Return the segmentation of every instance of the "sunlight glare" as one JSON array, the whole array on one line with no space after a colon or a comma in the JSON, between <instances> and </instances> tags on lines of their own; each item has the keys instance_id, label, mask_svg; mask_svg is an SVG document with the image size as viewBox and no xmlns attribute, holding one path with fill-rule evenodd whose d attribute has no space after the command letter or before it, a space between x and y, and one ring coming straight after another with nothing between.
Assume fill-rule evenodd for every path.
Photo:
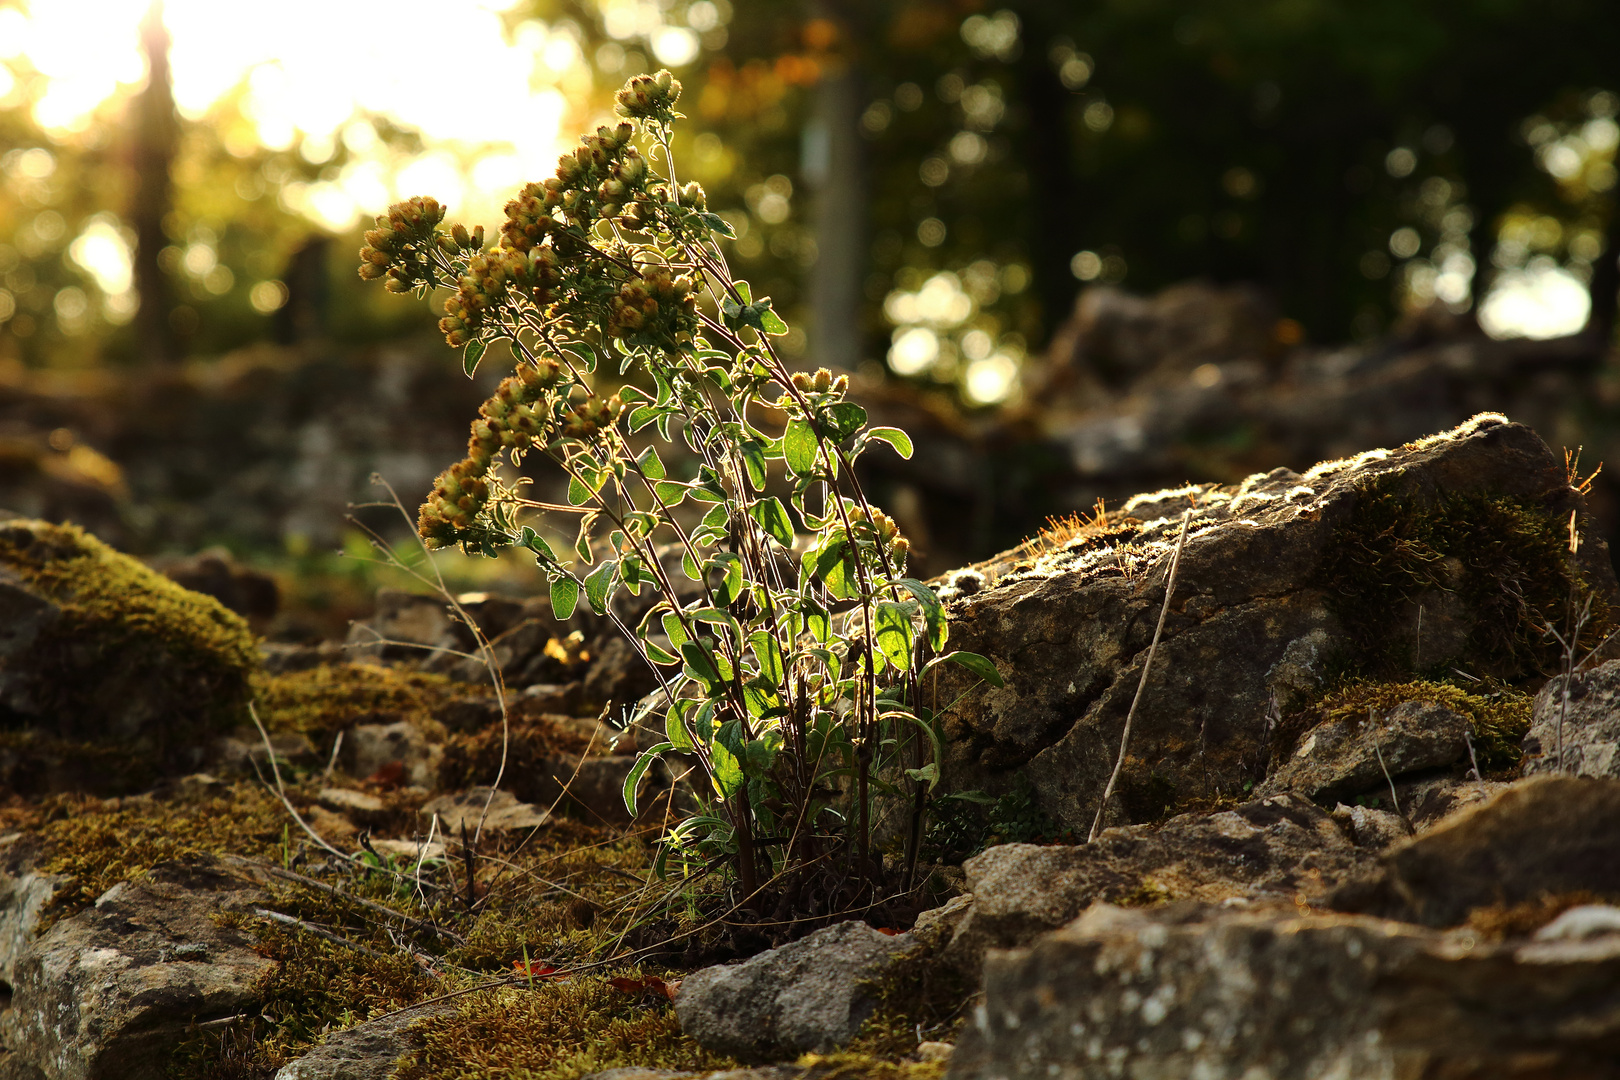
<instances>
[{"instance_id":1,"label":"sunlight glare","mask_svg":"<svg viewBox=\"0 0 1620 1080\"><path fill-rule=\"evenodd\" d=\"M570 32L529 22L508 43L501 17L517 0L394 0L386 6L357 0L286 0L269 10L207 0L166 0L164 18L172 39L170 58L176 106L187 119L201 119L222 98L247 79L243 110L264 146L277 151L299 146L316 165L340 142L353 155L341 178L312 184L287 200L329 228L348 227L357 215L384 211L377 196L435 195L464 217L494 216L517 182L549 174L563 148L560 129L569 105L557 82L575 77L584 57ZM47 131L84 131L95 109L120 87L138 85L146 77L137 29L150 0L31 0L24 16L0 10L0 52L14 51L48 78L34 115ZM411 164L388 152L362 118L368 113L420 132L431 153L427 164ZM419 51L399 48L406 36L422 42ZM491 153L502 161L489 167L474 164Z\"/></svg>"},{"instance_id":2,"label":"sunlight glare","mask_svg":"<svg viewBox=\"0 0 1620 1080\"><path fill-rule=\"evenodd\" d=\"M1533 265L1523 270L1505 271L1499 275L1479 311L1480 326L1492 337L1498 339L1521 337L1540 340L1576 333L1584 327L1590 313L1590 298L1586 287L1575 277L1556 265Z\"/></svg>"}]
</instances>

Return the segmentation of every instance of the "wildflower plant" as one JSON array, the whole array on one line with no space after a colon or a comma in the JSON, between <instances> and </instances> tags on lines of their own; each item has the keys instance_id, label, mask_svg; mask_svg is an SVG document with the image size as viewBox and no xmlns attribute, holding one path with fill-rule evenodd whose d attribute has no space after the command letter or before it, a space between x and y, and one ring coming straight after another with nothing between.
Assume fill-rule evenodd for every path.
<instances>
[{"instance_id":1,"label":"wildflower plant","mask_svg":"<svg viewBox=\"0 0 1620 1080\"><path fill-rule=\"evenodd\" d=\"M875 799L903 800L910 817L900 888L911 887L924 815L940 776L941 712L925 699L925 675L948 659L999 685L995 667L977 654L945 652L949 626L933 589L905 573L909 542L863 492L853 466L880 443L909 458L913 444L898 427L868 427L866 410L847 398L847 376L789 371L772 342L788 329L771 304L731 274L717 238L733 236L695 182L678 183L669 143L681 84L661 71L631 79L617 96L622 123L586 135L549 180L526 185L506 207L498 241L487 249L482 231L443 225L445 209L426 197L396 204L367 236L359 273L398 293L450 289L440 327L471 375L492 341L508 340L517 363L472 423L467 456L440 475L419 516L424 543L489 555L512 545L530 550L547 576L556 617L570 618L582 595L592 611L613 619L659 678L660 692L642 705L642 722L661 714L667 739L641 754L623 788L633 814L639 778L656 758L676 754L696 763L701 809L674 824L662 842L658 865L730 863L747 904L765 886L820 867L861 883L868 898L892 887L873 851ZM527 458L543 458L566 478L567 505L533 501L515 471ZM571 515L572 551L558 552L534 526L537 514L549 525Z\"/></svg>"}]
</instances>

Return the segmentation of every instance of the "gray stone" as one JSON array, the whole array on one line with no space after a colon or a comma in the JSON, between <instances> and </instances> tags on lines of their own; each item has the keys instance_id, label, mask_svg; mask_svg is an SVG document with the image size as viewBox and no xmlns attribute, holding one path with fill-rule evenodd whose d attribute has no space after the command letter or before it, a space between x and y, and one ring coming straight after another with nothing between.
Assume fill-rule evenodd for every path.
<instances>
[{"instance_id":1,"label":"gray stone","mask_svg":"<svg viewBox=\"0 0 1620 1080\"><path fill-rule=\"evenodd\" d=\"M1571 775L1620 778L1620 660L1611 660L1587 670L1551 679L1534 700L1532 725L1524 741L1526 775L1563 772ZM1559 759L1561 734L1563 759Z\"/></svg>"},{"instance_id":2,"label":"gray stone","mask_svg":"<svg viewBox=\"0 0 1620 1080\"><path fill-rule=\"evenodd\" d=\"M1533 938L1538 941L1565 940L1583 940L1591 937L1620 934L1620 908L1613 905L1593 904L1574 907L1562 913L1551 922L1536 931Z\"/></svg>"},{"instance_id":3,"label":"gray stone","mask_svg":"<svg viewBox=\"0 0 1620 1080\"><path fill-rule=\"evenodd\" d=\"M435 786L443 747L430 741L422 728L408 721L398 721L390 724L361 724L347 730L339 752L345 770L354 777L364 779L372 777L387 766L398 765L401 770L400 781L411 785L427 788Z\"/></svg>"},{"instance_id":4,"label":"gray stone","mask_svg":"<svg viewBox=\"0 0 1620 1080\"><path fill-rule=\"evenodd\" d=\"M1350 806L1341 803L1336 806L1332 816L1348 833L1358 847L1381 851L1407 838L1411 835L1406 823L1400 816L1390 811L1358 805Z\"/></svg>"},{"instance_id":5,"label":"gray stone","mask_svg":"<svg viewBox=\"0 0 1620 1080\"><path fill-rule=\"evenodd\" d=\"M469 650L474 643L470 632L454 616L447 602L441 597L410 593L385 587L377 592L374 612L370 619L356 622L351 627L347 643L356 657L423 662L435 653L448 649Z\"/></svg>"},{"instance_id":6,"label":"gray stone","mask_svg":"<svg viewBox=\"0 0 1620 1080\"><path fill-rule=\"evenodd\" d=\"M1460 810L1426 832L1387 851L1371 875L1351 880L1333 892L1330 906L1436 927L1457 926L1476 908L1524 903L1548 894L1589 892L1602 896L1620 896L1620 780L1536 776L1509 785L1486 800Z\"/></svg>"},{"instance_id":7,"label":"gray stone","mask_svg":"<svg viewBox=\"0 0 1620 1080\"><path fill-rule=\"evenodd\" d=\"M481 826L484 831L505 831L530 829L550 824L551 816L545 809L518 801L510 792L481 787L437 797L423 805L420 812L425 819L438 814L441 833L456 837L464 831L470 835Z\"/></svg>"},{"instance_id":8,"label":"gray stone","mask_svg":"<svg viewBox=\"0 0 1620 1080\"><path fill-rule=\"evenodd\" d=\"M1358 717L1326 721L1307 731L1289 760L1259 787L1263 795L1293 790L1317 802L1339 800L1370 791L1388 790L1389 779L1447 766L1466 760L1469 719L1432 701L1411 701L1400 704L1380 717Z\"/></svg>"},{"instance_id":9,"label":"gray stone","mask_svg":"<svg viewBox=\"0 0 1620 1080\"><path fill-rule=\"evenodd\" d=\"M318 805L359 825L376 826L383 824L389 816L388 807L380 797L366 792L343 788L327 787L321 789L316 796Z\"/></svg>"},{"instance_id":10,"label":"gray stone","mask_svg":"<svg viewBox=\"0 0 1620 1080\"><path fill-rule=\"evenodd\" d=\"M1181 515L1191 512L1191 526L1161 642L1134 723L1127 767L1107 821L1151 820L1175 800L1214 796L1253 783L1268 757L1272 715L1323 686L1330 660L1356 662L1367 643L1345 630L1323 569L1345 528L1361 522L1369 485L1414 511L1438 508L1443 498L1484 497L1518 500L1564 522L1574 513L1584 541L1576 561L1601 596L1620 596L1607 556L1560 462L1530 429L1484 414L1457 429L1405 446L1318 465L1300 475L1280 468L1231 486L1200 485L1135 497L1110 514L1107 525L1082 529L1071 539L1045 552L1018 549L976 566L984 585L949 601L953 646L989 656L1007 680L1004 688L985 688L957 669L942 675L942 700L966 695L947 717L945 787L1000 792L1027 778L1041 808L1062 826L1087 830L1119 751L1120 735L1156 625ZM1475 571L1457 562L1458 582L1414 598L1391 586L1369 607L1385 625L1381 640L1415 643L1416 620L1440 609L1440 592L1464 592ZM1488 674L1489 662L1470 653L1444 655L1425 616L1421 663L1456 662ZM1446 611L1462 630L1445 638L1465 643L1478 618L1468 610Z\"/></svg>"},{"instance_id":11,"label":"gray stone","mask_svg":"<svg viewBox=\"0 0 1620 1080\"><path fill-rule=\"evenodd\" d=\"M456 1002L437 1002L428 1006L404 1009L331 1034L320 1044L276 1072L274 1080L385 1080L392 1075L400 1058L422 1048L423 1042L410 1030L417 1023L455 1011Z\"/></svg>"},{"instance_id":12,"label":"gray stone","mask_svg":"<svg viewBox=\"0 0 1620 1080\"><path fill-rule=\"evenodd\" d=\"M1322 810L1292 793L1249 802L1226 812L1182 815L1157 829L1140 827L1106 830L1096 842L1079 846L1006 845L991 848L963 864L972 901L944 953L965 975L975 974L986 950L1026 944L1041 934L1067 924L1096 900L1154 902L1167 900L1321 902L1329 885L1367 865L1372 855L1356 848Z\"/></svg>"},{"instance_id":13,"label":"gray stone","mask_svg":"<svg viewBox=\"0 0 1620 1080\"><path fill-rule=\"evenodd\" d=\"M1470 930L1443 932L1361 916L1171 908L1144 911L1097 905L1072 924L1022 949L993 952L986 960L984 1000L959 1040L947 1074L949 1080L1042 1080L1053 1075L1087 1080L1118 1077L1301 1080L1427 1076L1525 1076L1510 1067L1535 1062L1538 1076L1608 1077L1620 1018L1612 1003L1620 989L1620 935L1575 942L1485 942Z\"/></svg>"},{"instance_id":14,"label":"gray stone","mask_svg":"<svg viewBox=\"0 0 1620 1080\"><path fill-rule=\"evenodd\" d=\"M212 861L162 863L141 880L121 883L106 891L91 909L65 919L28 944L13 966L11 1009L0 1015L0 1042L11 1054L13 1068L30 1067L46 1080L157 1080L165 1076L172 1051L193 1024L209 1024L254 1014L258 984L274 963L256 952L248 935L219 925L214 916L223 911L239 911L265 902L264 892L230 875Z\"/></svg>"},{"instance_id":15,"label":"gray stone","mask_svg":"<svg viewBox=\"0 0 1620 1080\"><path fill-rule=\"evenodd\" d=\"M13 833L0 836L0 981L10 984L15 976L16 965L34 938L42 911L54 895L60 879L37 871L38 841L26 834Z\"/></svg>"},{"instance_id":16,"label":"gray stone","mask_svg":"<svg viewBox=\"0 0 1620 1080\"><path fill-rule=\"evenodd\" d=\"M706 968L684 978L674 1004L683 1031L704 1047L746 1062L768 1062L808 1052L828 1053L848 1043L877 1003L863 983L880 975L887 966L918 945L909 935L887 936L861 922L850 921L825 928L797 942L768 951L739 964Z\"/></svg>"}]
</instances>

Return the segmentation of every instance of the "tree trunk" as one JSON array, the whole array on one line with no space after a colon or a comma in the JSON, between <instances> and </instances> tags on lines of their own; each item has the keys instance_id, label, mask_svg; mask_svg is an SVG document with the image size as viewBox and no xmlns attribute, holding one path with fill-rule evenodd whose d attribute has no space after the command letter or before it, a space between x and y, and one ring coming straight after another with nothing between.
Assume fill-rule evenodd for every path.
<instances>
[{"instance_id":1,"label":"tree trunk","mask_svg":"<svg viewBox=\"0 0 1620 1080\"><path fill-rule=\"evenodd\" d=\"M852 24L837 18L842 60L825 72L815 88L812 116L803 134L801 175L814 194L814 236L818 255L810 273L808 293L811 308L809 354L811 365L854 370L864 356L861 314L866 257L867 186L859 120L864 104L864 82L859 66L853 62Z\"/></svg>"},{"instance_id":2,"label":"tree trunk","mask_svg":"<svg viewBox=\"0 0 1620 1080\"><path fill-rule=\"evenodd\" d=\"M142 358L152 364L170 364L179 361L183 351L170 319L174 304L172 282L160 264L159 254L168 242L163 223L172 208L171 168L178 141L178 122L173 101L168 54L170 40L162 19L163 0L153 0L140 30L149 68L148 84L132 103L131 156L133 186L129 217L136 235L133 271L140 302L136 320Z\"/></svg>"}]
</instances>

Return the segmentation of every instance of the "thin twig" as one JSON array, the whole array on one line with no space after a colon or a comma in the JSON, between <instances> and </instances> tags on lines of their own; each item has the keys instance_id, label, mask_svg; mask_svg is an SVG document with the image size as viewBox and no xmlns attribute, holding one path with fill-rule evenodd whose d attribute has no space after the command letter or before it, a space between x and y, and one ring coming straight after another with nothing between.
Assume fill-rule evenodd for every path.
<instances>
[{"instance_id":1,"label":"thin twig","mask_svg":"<svg viewBox=\"0 0 1620 1080\"><path fill-rule=\"evenodd\" d=\"M1415 835L1415 829L1411 821L1400 806L1396 789L1392 776L1385 763L1381 753L1381 741L1375 709L1369 705L1369 721L1372 731L1375 754L1390 790L1392 803L1395 812L1401 819L1409 835ZM1472 757L1472 746L1469 742L1470 752Z\"/></svg>"},{"instance_id":2,"label":"thin twig","mask_svg":"<svg viewBox=\"0 0 1620 1080\"><path fill-rule=\"evenodd\" d=\"M1168 573L1162 605L1155 631L1145 658L1139 683L1126 717L1118 758L1101 799L1088 836L1088 843L1096 840L1107 804L1113 794L1125 762L1135 713L1142 698L1166 619L1192 514L1190 509L1183 512L1181 525Z\"/></svg>"}]
</instances>

